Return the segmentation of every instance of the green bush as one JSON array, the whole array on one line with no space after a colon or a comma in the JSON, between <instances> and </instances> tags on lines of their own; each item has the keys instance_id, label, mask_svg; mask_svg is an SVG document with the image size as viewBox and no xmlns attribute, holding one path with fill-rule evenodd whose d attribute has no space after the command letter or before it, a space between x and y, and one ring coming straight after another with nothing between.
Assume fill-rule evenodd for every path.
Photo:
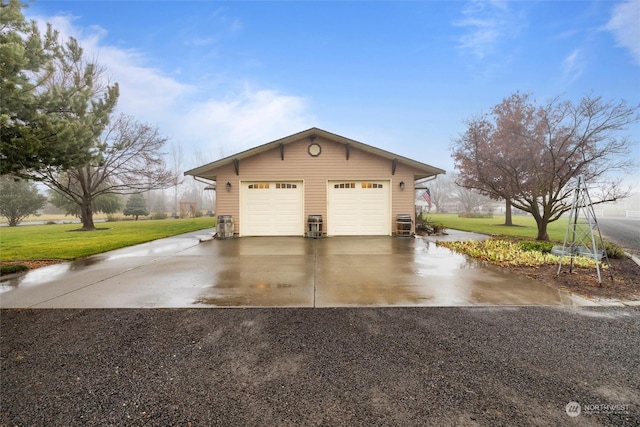
<instances>
[{"instance_id":1,"label":"green bush","mask_svg":"<svg viewBox=\"0 0 640 427\"><path fill-rule=\"evenodd\" d=\"M156 220L167 219L168 215L164 212L156 212L152 214L152 219Z\"/></svg>"},{"instance_id":2,"label":"green bush","mask_svg":"<svg viewBox=\"0 0 640 427\"><path fill-rule=\"evenodd\" d=\"M20 264L10 264L8 265L4 265L0 266L0 275L4 275L28 271L29 269L26 265Z\"/></svg>"},{"instance_id":3,"label":"green bush","mask_svg":"<svg viewBox=\"0 0 640 427\"><path fill-rule=\"evenodd\" d=\"M605 248L607 255L608 258L613 259L620 259L626 257L624 249L617 245L612 243L606 242L605 243Z\"/></svg>"},{"instance_id":4,"label":"green bush","mask_svg":"<svg viewBox=\"0 0 640 427\"><path fill-rule=\"evenodd\" d=\"M517 244L522 250L527 251L535 251L543 253L550 253L553 246L553 242L539 241L522 241Z\"/></svg>"},{"instance_id":5,"label":"green bush","mask_svg":"<svg viewBox=\"0 0 640 427\"><path fill-rule=\"evenodd\" d=\"M442 233L446 231L446 228L444 224L440 223L434 223L429 225L432 229L434 234L435 233Z\"/></svg>"},{"instance_id":6,"label":"green bush","mask_svg":"<svg viewBox=\"0 0 640 427\"><path fill-rule=\"evenodd\" d=\"M114 215L108 214L107 217L106 221L109 222L115 222L120 221L120 218Z\"/></svg>"}]
</instances>

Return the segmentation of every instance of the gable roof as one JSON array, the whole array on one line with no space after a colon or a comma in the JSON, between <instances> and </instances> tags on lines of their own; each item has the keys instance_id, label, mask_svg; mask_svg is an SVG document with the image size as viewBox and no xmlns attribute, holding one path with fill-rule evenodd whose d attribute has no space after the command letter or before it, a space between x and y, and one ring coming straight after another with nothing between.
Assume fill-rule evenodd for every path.
<instances>
[{"instance_id":1,"label":"gable roof","mask_svg":"<svg viewBox=\"0 0 640 427\"><path fill-rule=\"evenodd\" d=\"M358 149L378 156L410 166L418 170L420 174L416 175L416 179L420 179L446 173L442 169L383 150L318 128L314 127L255 147L224 158L184 172L184 175L191 175L215 180L213 171L218 168L257 154L294 142L305 138L314 137L320 137Z\"/></svg>"}]
</instances>

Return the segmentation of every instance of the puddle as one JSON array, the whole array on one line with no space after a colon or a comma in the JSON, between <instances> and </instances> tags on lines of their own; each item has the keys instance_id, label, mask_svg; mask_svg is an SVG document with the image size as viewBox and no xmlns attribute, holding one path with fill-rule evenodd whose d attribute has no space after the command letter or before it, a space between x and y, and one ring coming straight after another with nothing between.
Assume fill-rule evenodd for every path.
<instances>
[{"instance_id":1,"label":"puddle","mask_svg":"<svg viewBox=\"0 0 640 427\"><path fill-rule=\"evenodd\" d=\"M135 246L134 247L121 249L111 252L109 256L105 258L105 261L110 261L124 258L145 257L149 256L166 255L174 254L178 252L198 244L200 240L188 238L183 239L169 239L151 242Z\"/></svg>"},{"instance_id":2,"label":"puddle","mask_svg":"<svg viewBox=\"0 0 640 427\"><path fill-rule=\"evenodd\" d=\"M430 241L416 239L411 252L401 250L378 255L327 256L325 261L319 259L316 304L323 307L344 306L375 306L386 305L407 306L532 305L560 305L565 303L557 290L528 278L519 276L441 247Z\"/></svg>"},{"instance_id":3,"label":"puddle","mask_svg":"<svg viewBox=\"0 0 640 427\"><path fill-rule=\"evenodd\" d=\"M15 278L0 281L0 292L17 291L3 296L4 305L12 307L32 306L43 301L53 301L42 306L105 307L288 307L397 306L465 306L572 305L572 301L555 289L523 276L518 276L436 245L434 241L383 237L317 239L287 238L248 238L214 241L200 246L196 239L175 239L158 241L68 263L44 267ZM30 288L29 292L21 293L19 288Z\"/></svg>"},{"instance_id":4,"label":"puddle","mask_svg":"<svg viewBox=\"0 0 640 427\"><path fill-rule=\"evenodd\" d=\"M32 270L23 275L0 281L0 293L12 290L18 287L24 287L42 284L52 281L70 270L71 263L60 263Z\"/></svg>"}]
</instances>

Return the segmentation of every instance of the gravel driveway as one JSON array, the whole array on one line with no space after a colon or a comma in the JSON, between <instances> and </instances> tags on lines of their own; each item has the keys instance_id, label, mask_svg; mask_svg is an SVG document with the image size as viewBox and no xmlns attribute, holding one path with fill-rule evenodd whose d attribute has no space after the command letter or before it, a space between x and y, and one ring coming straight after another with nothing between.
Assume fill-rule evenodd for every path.
<instances>
[{"instance_id":1,"label":"gravel driveway","mask_svg":"<svg viewBox=\"0 0 640 427\"><path fill-rule=\"evenodd\" d=\"M640 367L637 348L640 341L640 309L628 307L474 307L466 308L204 309L1 310L1 397L0 426L68 426L81 425L182 426L417 425L640 425ZM567 416L567 403L577 401L582 412L576 417ZM577 405L569 405L575 416Z\"/></svg>"}]
</instances>

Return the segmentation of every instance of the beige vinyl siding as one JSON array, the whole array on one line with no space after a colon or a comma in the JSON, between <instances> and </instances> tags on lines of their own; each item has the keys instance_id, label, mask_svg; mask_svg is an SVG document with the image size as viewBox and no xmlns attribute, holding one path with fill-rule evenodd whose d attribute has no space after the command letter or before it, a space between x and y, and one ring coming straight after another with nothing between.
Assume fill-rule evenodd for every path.
<instances>
[{"instance_id":1,"label":"beige vinyl siding","mask_svg":"<svg viewBox=\"0 0 640 427\"><path fill-rule=\"evenodd\" d=\"M348 161L346 157L346 148L344 144L318 137L313 141L321 145L322 151L319 156L313 157L308 154L307 149L311 141L306 138L299 141L290 143L284 146L284 160L282 160L279 147L239 160L239 175L236 175L233 164L228 164L216 170L217 191L216 198L216 215L233 215L236 234L239 230L240 206L239 194L240 182L255 181L302 181L304 190L304 216L313 215L322 215L327 222L327 184L329 180L389 180L391 187L391 213L392 229L395 233L395 219L398 214L409 214L414 216L414 193L413 188L415 171L399 162L392 176L392 161L351 147ZM228 181L232 184L231 192L227 192L225 186ZM405 181L405 190L400 192L400 181Z\"/></svg>"}]
</instances>

